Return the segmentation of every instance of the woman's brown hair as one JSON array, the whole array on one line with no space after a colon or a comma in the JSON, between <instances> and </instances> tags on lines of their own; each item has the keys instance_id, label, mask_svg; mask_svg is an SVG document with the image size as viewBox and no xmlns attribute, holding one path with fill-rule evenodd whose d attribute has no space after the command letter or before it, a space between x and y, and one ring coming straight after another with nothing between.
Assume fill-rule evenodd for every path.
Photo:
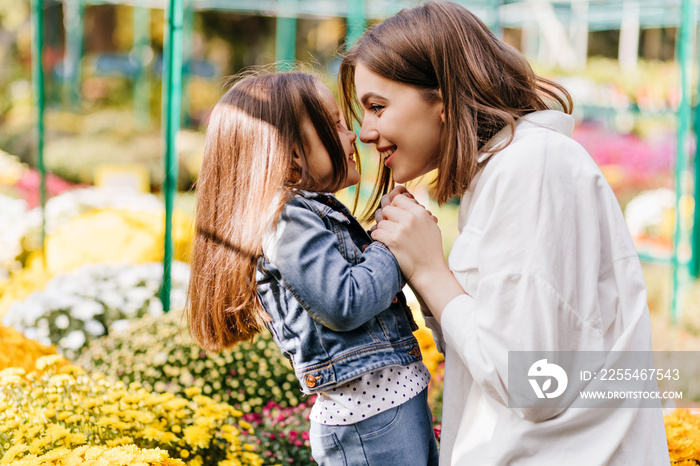
<instances>
[{"instance_id":1,"label":"woman's brown hair","mask_svg":"<svg viewBox=\"0 0 700 466\"><path fill-rule=\"evenodd\" d=\"M517 119L531 112L558 107L566 113L571 113L573 104L570 95L562 86L536 75L527 61L519 52L499 39L472 13L458 4L446 1L430 1L424 5L402 11L368 30L346 54L342 61L339 74L340 100L348 124L353 121L361 122L354 80L356 64L361 63L373 72L388 79L419 88L428 101L442 97L445 114L445 128L442 133L437 164L438 170L433 187L433 194L440 204L465 191L479 168L478 155L481 150L494 151L504 148L483 147L498 131L507 126L514 130ZM392 184L389 170L381 164L374 191L367 213L371 213Z\"/></svg>"},{"instance_id":2,"label":"woman's brown hair","mask_svg":"<svg viewBox=\"0 0 700 466\"><path fill-rule=\"evenodd\" d=\"M283 205L293 194L294 189L332 192L339 189L347 177L347 162L334 121L323 102L319 91L320 81L312 75L297 72L266 74L247 74L237 80L214 107L208 124L203 163L196 186L196 233L192 252L187 315L189 331L194 341L208 351L218 351L251 338L262 329L262 310L257 300L255 274L257 261L262 254L262 237L275 222ZM311 178L304 151L305 137L302 125L305 120L311 122L330 157L334 174L324 185Z\"/></svg>"}]
</instances>

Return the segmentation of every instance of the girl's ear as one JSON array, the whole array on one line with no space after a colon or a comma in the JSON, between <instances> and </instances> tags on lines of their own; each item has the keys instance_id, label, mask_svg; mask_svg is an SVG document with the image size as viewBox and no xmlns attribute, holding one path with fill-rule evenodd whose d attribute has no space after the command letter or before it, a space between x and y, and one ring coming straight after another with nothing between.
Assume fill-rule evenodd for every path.
<instances>
[{"instance_id":1,"label":"girl's ear","mask_svg":"<svg viewBox=\"0 0 700 466\"><path fill-rule=\"evenodd\" d=\"M439 98L441 106L440 107L440 117L443 124L445 124L446 123L445 110L444 102L441 91L437 91L439 92Z\"/></svg>"},{"instance_id":2,"label":"girl's ear","mask_svg":"<svg viewBox=\"0 0 700 466\"><path fill-rule=\"evenodd\" d=\"M295 168L299 169L303 166L302 162L302 158L298 147L295 147L292 151L292 162Z\"/></svg>"}]
</instances>

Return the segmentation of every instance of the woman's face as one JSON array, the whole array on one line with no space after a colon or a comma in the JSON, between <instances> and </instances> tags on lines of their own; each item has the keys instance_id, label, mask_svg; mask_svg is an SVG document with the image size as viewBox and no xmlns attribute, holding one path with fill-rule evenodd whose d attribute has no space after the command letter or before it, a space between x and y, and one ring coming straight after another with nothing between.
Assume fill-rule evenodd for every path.
<instances>
[{"instance_id":1,"label":"woman's face","mask_svg":"<svg viewBox=\"0 0 700 466\"><path fill-rule=\"evenodd\" d=\"M355 71L355 81L358 97L364 110L364 116L359 137L362 142L375 145L384 164L392 170L394 180L398 183L404 183L427 173L436 168L441 132L443 127L444 113L442 99L438 98L431 102L427 100L418 88L391 80L372 72L363 63L357 63Z\"/></svg>"}]
</instances>

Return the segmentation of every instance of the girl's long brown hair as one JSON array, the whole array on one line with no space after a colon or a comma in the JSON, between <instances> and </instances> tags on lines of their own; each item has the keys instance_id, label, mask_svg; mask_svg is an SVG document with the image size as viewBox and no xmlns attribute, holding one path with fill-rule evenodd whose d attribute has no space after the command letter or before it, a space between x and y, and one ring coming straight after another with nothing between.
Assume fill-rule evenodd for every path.
<instances>
[{"instance_id":1,"label":"girl's long brown hair","mask_svg":"<svg viewBox=\"0 0 700 466\"><path fill-rule=\"evenodd\" d=\"M194 341L208 351L218 351L253 337L262 328L261 311L256 294L255 270L258 258L262 255L262 237L276 220L282 206L293 194L293 188L336 192L347 177L346 158L334 122L320 97L318 79L306 73L289 72L269 74L248 74L237 80L214 107L208 125L203 163L196 187L196 233L191 261L191 280L189 286L187 315L189 331ZM304 150L305 140L302 123L310 120L332 161L334 176L323 185L310 178ZM294 154L300 155L301 166L294 161Z\"/></svg>"},{"instance_id":2,"label":"girl's long brown hair","mask_svg":"<svg viewBox=\"0 0 700 466\"><path fill-rule=\"evenodd\" d=\"M340 100L348 124L361 120L354 79L356 64L361 63L373 72L388 79L419 88L428 101L442 96L446 120L437 162L438 171L433 187L433 194L440 204L463 193L478 170L478 153L483 150L495 151L505 147L485 148L484 144L501 129L508 126L514 131L516 119L532 112L556 107L570 114L573 106L570 95L562 86L536 75L527 61L519 52L499 39L472 13L458 4L446 1L430 1L424 5L402 11L367 31L343 58L339 72ZM392 184L389 170L381 166L367 213L371 214Z\"/></svg>"}]
</instances>

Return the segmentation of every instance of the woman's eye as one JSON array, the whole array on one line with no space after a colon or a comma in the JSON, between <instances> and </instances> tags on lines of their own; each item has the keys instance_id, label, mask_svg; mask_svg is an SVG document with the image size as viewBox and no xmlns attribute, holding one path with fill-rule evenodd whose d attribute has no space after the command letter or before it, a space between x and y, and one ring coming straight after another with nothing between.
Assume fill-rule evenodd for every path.
<instances>
[{"instance_id":1,"label":"woman's eye","mask_svg":"<svg viewBox=\"0 0 700 466\"><path fill-rule=\"evenodd\" d=\"M375 104L371 104L368 109L376 114L382 109L384 108L383 106Z\"/></svg>"}]
</instances>

